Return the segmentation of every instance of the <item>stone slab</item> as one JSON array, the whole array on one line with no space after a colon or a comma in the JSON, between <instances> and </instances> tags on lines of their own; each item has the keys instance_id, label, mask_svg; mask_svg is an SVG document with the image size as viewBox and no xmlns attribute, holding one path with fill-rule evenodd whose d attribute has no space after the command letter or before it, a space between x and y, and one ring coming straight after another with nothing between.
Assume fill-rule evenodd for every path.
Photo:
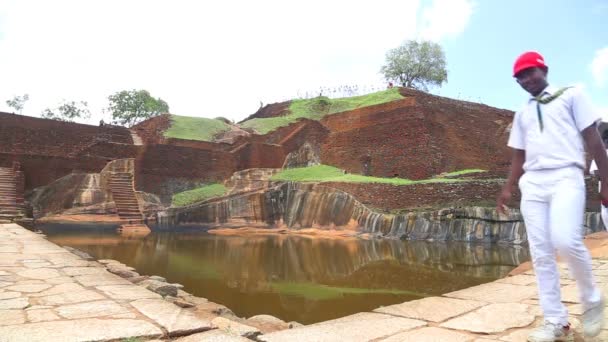
<instances>
[{"instance_id":1,"label":"stone slab","mask_svg":"<svg viewBox=\"0 0 608 342\"><path fill-rule=\"evenodd\" d=\"M69 319L89 318L100 317L98 318L116 315L121 315L131 313L128 309L113 301L109 300L103 300L99 301L60 306L54 310L63 317Z\"/></svg>"},{"instance_id":2,"label":"stone slab","mask_svg":"<svg viewBox=\"0 0 608 342\"><path fill-rule=\"evenodd\" d=\"M46 284L42 283L44 284L31 284L15 285L4 288L7 290L29 293L34 293L42 291L47 289L51 287L53 285Z\"/></svg>"},{"instance_id":3,"label":"stone slab","mask_svg":"<svg viewBox=\"0 0 608 342\"><path fill-rule=\"evenodd\" d=\"M34 310L27 310L26 313L28 321L32 323L39 322L59 320L60 319L62 319L57 315L50 309L38 309Z\"/></svg>"},{"instance_id":4,"label":"stone slab","mask_svg":"<svg viewBox=\"0 0 608 342\"><path fill-rule=\"evenodd\" d=\"M216 329L206 332L193 334L188 336L176 339L174 342L251 342L251 340L237 335L227 333L218 329Z\"/></svg>"},{"instance_id":5,"label":"stone slab","mask_svg":"<svg viewBox=\"0 0 608 342\"><path fill-rule=\"evenodd\" d=\"M217 317L211 321L213 327L216 327L221 330L227 332L252 339L257 335L261 334L260 330L254 327L239 323L228 319L223 317Z\"/></svg>"},{"instance_id":6,"label":"stone slab","mask_svg":"<svg viewBox=\"0 0 608 342\"><path fill-rule=\"evenodd\" d=\"M476 301L441 297L430 297L426 298L380 308L373 311L375 312L389 314L391 315L434 322L441 322L447 319L469 312L482 306L488 303Z\"/></svg>"},{"instance_id":7,"label":"stone slab","mask_svg":"<svg viewBox=\"0 0 608 342\"><path fill-rule=\"evenodd\" d=\"M79 276L75 276L74 279L81 284L86 287L93 286L118 285L131 285L130 282L118 276L105 272L107 273L101 274L85 275Z\"/></svg>"},{"instance_id":8,"label":"stone slab","mask_svg":"<svg viewBox=\"0 0 608 342\"><path fill-rule=\"evenodd\" d=\"M69 276L94 275L95 274L105 274L109 273L103 268L99 267L66 267L62 269L62 272Z\"/></svg>"},{"instance_id":9,"label":"stone slab","mask_svg":"<svg viewBox=\"0 0 608 342\"><path fill-rule=\"evenodd\" d=\"M12 298L14 299L10 299L0 300L0 310L17 309L23 309L30 305L29 304L28 298Z\"/></svg>"},{"instance_id":10,"label":"stone slab","mask_svg":"<svg viewBox=\"0 0 608 342\"><path fill-rule=\"evenodd\" d=\"M519 275L503 278L496 281L498 283L502 283L516 285L534 285L536 282L536 277L531 275L522 274L520 275Z\"/></svg>"},{"instance_id":11,"label":"stone slab","mask_svg":"<svg viewBox=\"0 0 608 342\"><path fill-rule=\"evenodd\" d=\"M25 316L24 311L20 310L3 310L0 314L0 326L10 325L17 324L21 324L25 322Z\"/></svg>"},{"instance_id":12,"label":"stone slab","mask_svg":"<svg viewBox=\"0 0 608 342\"><path fill-rule=\"evenodd\" d=\"M361 313L338 319L293 329L285 330L264 335L258 336L258 340L269 342L305 342L312 341L327 342L334 341L338 342L347 341L360 342L389 337L392 335L419 327L425 326L426 322L401 317L397 317L378 313Z\"/></svg>"},{"instance_id":13,"label":"stone slab","mask_svg":"<svg viewBox=\"0 0 608 342\"><path fill-rule=\"evenodd\" d=\"M515 328L519 328L527 326L534 322L535 316L529 312L529 308L527 304L511 303L499 303L497 304L490 304L472 312L448 321L439 326L443 327L458 330L489 334L502 332L508 329Z\"/></svg>"},{"instance_id":14,"label":"stone slab","mask_svg":"<svg viewBox=\"0 0 608 342\"><path fill-rule=\"evenodd\" d=\"M535 286L525 286L493 282L476 286L462 290L457 291L446 294L443 296L455 298L475 300L483 302L498 303L518 303L524 300L532 298L537 295L537 290Z\"/></svg>"},{"instance_id":15,"label":"stone slab","mask_svg":"<svg viewBox=\"0 0 608 342\"><path fill-rule=\"evenodd\" d=\"M8 299L17 298L21 296L21 293L17 292L5 291L6 292L2 291L4 292L0 292L0 300Z\"/></svg>"},{"instance_id":16,"label":"stone slab","mask_svg":"<svg viewBox=\"0 0 608 342\"><path fill-rule=\"evenodd\" d=\"M192 311L188 311L162 299L142 299L130 303L131 305L144 315L153 320L166 329L170 336L181 335L189 333L201 332L212 328L211 322L196 317Z\"/></svg>"},{"instance_id":17,"label":"stone slab","mask_svg":"<svg viewBox=\"0 0 608 342\"><path fill-rule=\"evenodd\" d=\"M65 293L75 292L87 290L79 284L71 282L73 283L66 283L55 285L48 289L39 293L31 294L32 297L46 296L57 295Z\"/></svg>"},{"instance_id":18,"label":"stone slab","mask_svg":"<svg viewBox=\"0 0 608 342\"><path fill-rule=\"evenodd\" d=\"M94 291L88 290L81 291L69 292L48 296L38 298L39 305L62 305L71 304L96 300L107 299L100 294Z\"/></svg>"},{"instance_id":19,"label":"stone slab","mask_svg":"<svg viewBox=\"0 0 608 342\"><path fill-rule=\"evenodd\" d=\"M467 342L471 340L472 336L460 332L434 327L425 327L411 331L399 333L388 338L380 340L382 342L437 342L441 341L460 342Z\"/></svg>"},{"instance_id":20,"label":"stone slab","mask_svg":"<svg viewBox=\"0 0 608 342\"><path fill-rule=\"evenodd\" d=\"M35 269L30 269L23 271L18 272L17 274L22 277L27 278L34 279L38 279L42 280L61 276L57 270L56 269L48 268L39 268Z\"/></svg>"},{"instance_id":21,"label":"stone slab","mask_svg":"<svg viewBox=\"0 0 608 342\"><path fill-rule=\"evenodd\" d=\"M81 319L79 320L42 322L0 327L0 342L7 342L12 341L43 342L53 341L72 342L96 341L117 340L139 337L158 337L162 335L161 329L146 321L127 319Z\"/></svg>"},{"instance_id":22,"label":"stone slab","mask_svg":"<svg viewBox=\"0 0 608 342\"><path fill-rule=\"evenodd\" d=\"M109 297L113 299L124 300L129 300L129 301L141 299L153 299L162 298L161 296L144 288L138 286L136 285L130 284L128 285L118 285L98 286L97 289L101 291Z\"/></svg>"}]
</instances>

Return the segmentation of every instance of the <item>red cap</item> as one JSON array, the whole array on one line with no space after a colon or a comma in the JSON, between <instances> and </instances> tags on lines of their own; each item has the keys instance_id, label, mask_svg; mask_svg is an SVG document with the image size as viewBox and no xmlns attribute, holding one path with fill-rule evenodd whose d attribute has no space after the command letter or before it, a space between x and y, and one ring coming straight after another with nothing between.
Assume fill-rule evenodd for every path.
<instances>
[{"instance_id":1,"label":"red cap","mask_svg":"<svg viewBox=\"0 0 608 342\"><path fill-rule=\"evenodd\" d=\"M543 56L538 53L533 51L528 51L530 52L526 52L519 56L515 62L513 69L513 74L514 78L520 71L533 67L540 67L545 69L549 69L545 63Z\"/></svg>"}]
</instances>

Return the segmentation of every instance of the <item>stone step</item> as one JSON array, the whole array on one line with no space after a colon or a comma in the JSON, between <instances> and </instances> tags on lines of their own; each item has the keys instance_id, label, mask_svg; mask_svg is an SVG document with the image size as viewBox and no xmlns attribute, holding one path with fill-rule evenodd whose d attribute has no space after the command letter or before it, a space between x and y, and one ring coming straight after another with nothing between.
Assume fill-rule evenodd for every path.
<instances>
[{"instance_id":1,"label":"stone step","mask_svg":"<svg viewBox=\"0 0 608 342\"><path fill-rule=\"evenodd\" d=\"M137 200L134 194L113 194L113 198L123 200Z\"/></svg>"},{"instance_id":2,"label":"stone step","mask_svg":"<svg viewBox=\"0 0 608 342\"><path fill-rule=\"evenodd\" d=\"M124 215L141 215L141 212L137 209L125 209L117 208L117 213Z\"/></svg>"},{"instance_id":3,"label":"stone step","mask_svg":"<svg viewBox=\"0 0 608 342\"><path fill-rule=\"evenodd\" d=\"M134 191L112 191L112 193L115 197L116 195L123 196L129 196L134 197L135 195Z\"/></svg>"},{"instance_id":4,"label":"stone step","mask_svg":"<svg viewBox=\"0 0 608 342\"><path fill-rule=\"evenodd\" d=\"M120 212L135 212L140 213L140 211L138 207L136 206L118 206L117 209Z\"/></svg>"}]
</instances>

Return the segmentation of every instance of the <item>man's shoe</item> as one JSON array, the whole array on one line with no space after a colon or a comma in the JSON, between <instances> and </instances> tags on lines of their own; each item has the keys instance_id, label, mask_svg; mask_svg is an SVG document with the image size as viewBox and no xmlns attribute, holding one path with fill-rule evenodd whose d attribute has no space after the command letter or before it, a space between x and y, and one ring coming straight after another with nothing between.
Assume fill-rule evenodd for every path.
<instances>
[{"instance_id":1,"label":"man's shoe","mask_svg":"<svg viewBox=\"0 0 608 342\"><path fill-rule=\"evenodd\" d=\"M600 303L594 307L589 309L584 312L582 317L583 321L583 332L586 337L594 337L598 335L601 331L603 327L604 323L604 313L605 301L602 296Z\"/></svg>"},{"instance_id":2,"label":"man's shoe","mask_svg":"<svg viewBox=\"0 0 608 342\"><path fill-rule=\"evenodd\" d=\"M529 342L570 342L574 341L574 335L570 327L570 323L566 326L555 324L545 321L542 325L537 328L530 333L527 340Z\"/></svg>"}]
</instances>

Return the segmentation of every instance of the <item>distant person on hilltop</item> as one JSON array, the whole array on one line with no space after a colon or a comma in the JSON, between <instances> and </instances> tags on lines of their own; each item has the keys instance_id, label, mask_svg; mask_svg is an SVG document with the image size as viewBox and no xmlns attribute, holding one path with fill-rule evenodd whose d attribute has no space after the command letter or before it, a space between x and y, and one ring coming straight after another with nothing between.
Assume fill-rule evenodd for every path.
<instances>
[{"instance_id":1,"label":"distant person on hilltop","mask_svg":"<svg viewBox=\"0 0 608 342\"><path fill-rule=\"evenodd\" d=\"M567 310L561 301L560 278L555 258L556 250L568 263L570 271L576 280L584 312L582 316L583 331L586 336L597 336L602 330L604 318L604 299L593 278L590 255L583 242L583 219L586 192L583 173L586 165L584 151L585 144L597 164L602 184L601 193L602 199L608 199L608 158L596 125L601 118L593 109L588 99L579 88L557 88L549 85L547 81L548 68L542 56L536 52L526 52L517 58L513 70L513 75L520 86L532 96L527 99L522 109L515 114L508 144L513 150L510 175L497 200L497 212L504 214L514 186L518 183L522 194L520 207L524 220L533 263L537 279L540 303L544 317L544 323L528 335L528 342L575 341L570 327Z\"/></svg>"},{"instance_id":2,"label":"distant person on hilltop","mask_svg":"<svg viewBox=\"0 0 608 342\"><path fill-rule=\"evenodd\" d=\"M608 228L608 207L602 203L601 208L601 217L605 228ZM597 165L597 163L593 160L590 167L590 173L597 176L599 175L599 171ZM608 146L608 131L605 131L602 137L605 146ZM600 181L598 185L598 189L601 194L602 181ZM608 149L607 152L608 154Z\"/></svg>"},{"instance_id":3,"label":"distant person on hilltop","mask_svg":"<svg viewBox=\"0 0 608 342\"><path fill-rule=\"evenodd\" d=\"M389 82L387 88L388 89L392 89L394 86L392 82Z\"/></svg>"}]
</instances>

